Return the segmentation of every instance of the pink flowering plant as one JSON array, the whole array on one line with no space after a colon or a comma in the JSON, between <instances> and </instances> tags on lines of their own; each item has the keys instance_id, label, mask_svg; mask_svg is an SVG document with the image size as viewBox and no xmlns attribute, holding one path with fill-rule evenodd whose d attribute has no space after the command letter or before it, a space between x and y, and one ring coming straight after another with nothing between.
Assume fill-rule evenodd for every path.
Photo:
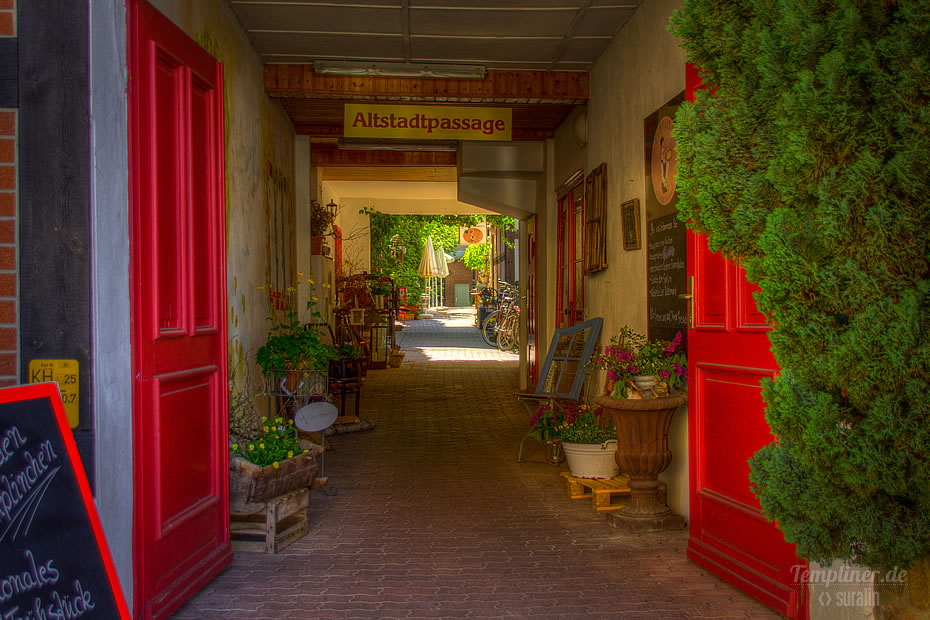
<instances>
[{"instance_id":1,"label":"pink flowering plant","mask_svg":"<svg viewBox=\"0 0 930 620\"><path fill-rule=\"evenodd\" d=\"M601 443L617 437L612 421L602 417L600 408L592 412L588 405L572 400L561 400L551 399L539 407L530 422L531 429L529 435L541 443L557 439L573 443Z\"/></svg>"},{"instance_id":2,"label":"pink flowering plant","mask_svg":"<svg viewBox=\"0 0 930 620\"><path fill-rule=\"evenodd\" d=\"M645 336L634 331L628 326L624 326L610 341L602 354L594 358L591 363L594 367L606 370L608 379L614 383L612 398L628 398L628 385L635 375L656 375L659 381L666 384L668 393L676 391L687 380L687 357L681 345L683 336L679 331L672 341L657 339L650 340Z\"/></svg>"},{"instance_id":3,"label":"pink flowering plant","mask_svg":"<svg viewBox=\"0 0 930 620\"><path fill-rule=\"evenodd\" d=\"M391 293L392 283L389 276L382 276L381 278L373 282L370 286L371 294L376 295L388 295Z\"/></svg>"}]
</instances>

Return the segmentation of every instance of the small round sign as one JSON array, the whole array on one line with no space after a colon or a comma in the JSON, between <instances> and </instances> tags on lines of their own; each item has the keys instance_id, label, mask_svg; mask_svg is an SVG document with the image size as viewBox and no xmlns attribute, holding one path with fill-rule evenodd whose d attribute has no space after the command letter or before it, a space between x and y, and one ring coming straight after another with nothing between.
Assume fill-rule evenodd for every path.
<instances>
[{"instance_id":1,"label":"small round sign","mask_svg":"<svg viewBox=\"0 0 930 620\"><path fill-rule=\"evenodd\" d=\"M296 426L301 430L308 432L317 432L326 429L335 421L338 416L338 411L336 407L329 402L322 401L309 404L301 408L296 412L294 420Z\"/></svg>"}]
</instances>

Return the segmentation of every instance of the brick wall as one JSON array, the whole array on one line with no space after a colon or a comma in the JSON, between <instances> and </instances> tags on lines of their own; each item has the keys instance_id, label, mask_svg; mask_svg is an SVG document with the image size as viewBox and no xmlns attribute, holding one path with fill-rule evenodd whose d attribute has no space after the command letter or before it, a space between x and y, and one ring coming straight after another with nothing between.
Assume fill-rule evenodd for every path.
<instances>
[{"instance_id":1,"label":"brick wall","mask_svg":"<svg viewBox=\"0 0 930 620\"><path fill-rule=\"evenodd\" d=\"M0 0L0 37L16 37L16 4L15 0Z\"/></svg>"},{"instance_id":2,"label":"brick wall","mask_svg":"<svg viewBox=\"0 0 930 620\"><path fill-rule=\"evenodd\" d=\"M459 260L449 264L450 275L445 278L445 292L446 306L453 306L455 302L455 284L464 283L471 285L473 278L473 272L466 267L463 261Z\"/></svg>"},{"instance_id":3,"label":"brick wall","mask_svg":"<svg viewBox=\"0 0 930 620\"><path fill-rule=\"evenodd\" d=\"M17 254L17 109L0 109L0 387L18 384L19 350ZM16 38L16 0L0 0L0 38Z\"/></svg>"}]
</instances>

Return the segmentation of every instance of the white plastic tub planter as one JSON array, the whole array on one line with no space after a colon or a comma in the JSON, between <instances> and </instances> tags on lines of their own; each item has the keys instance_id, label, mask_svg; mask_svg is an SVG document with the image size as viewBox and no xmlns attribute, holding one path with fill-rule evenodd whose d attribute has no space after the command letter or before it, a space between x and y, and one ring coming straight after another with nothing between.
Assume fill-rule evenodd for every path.
<instances>
[{"instance_id":1,"label":"white plastic tub planter","mask_svg":"<svg viewBox=\"0 0 930 620\"><path fill-rule=\"evenodd\" d=\"M580 478L611 478L619 474L619 468L615 458L617 444L617 440L610 440L603 443L593 444L572 443L562 442L562 447L565 453L568 465L572 476Z\"/></svg>"}]
</instances>

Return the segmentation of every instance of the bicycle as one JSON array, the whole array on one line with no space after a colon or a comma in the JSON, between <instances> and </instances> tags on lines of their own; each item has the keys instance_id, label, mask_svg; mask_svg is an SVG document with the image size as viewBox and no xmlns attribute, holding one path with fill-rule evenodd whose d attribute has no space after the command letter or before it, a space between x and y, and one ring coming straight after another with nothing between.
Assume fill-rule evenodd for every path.
<instances>
[{"instance_id":1,"label":"bicycle","mask_svg":"<svg viewBox=\"0 0 930 620\"><path fill-rule=\"evenodd\" d=\"M497 337L496 343L498 348L502 351L507 351L519 348L519 306L513 304L498 322L496 327Z\"/></svg>"},{"instance_id":2,"label":"bicycle","mask_svg":"<svg viewBox=\"0 0 930 620\"><path fill-rule=\"evenodd\" d=\"M498 347L498 324L511 313L514 306L515 306L518 293L517 287L504 281L499 281L500 293L498 303L498 309L490 313L484 320L481 327L482 337L489 346Z\"/></svg>"}]
</instances>

